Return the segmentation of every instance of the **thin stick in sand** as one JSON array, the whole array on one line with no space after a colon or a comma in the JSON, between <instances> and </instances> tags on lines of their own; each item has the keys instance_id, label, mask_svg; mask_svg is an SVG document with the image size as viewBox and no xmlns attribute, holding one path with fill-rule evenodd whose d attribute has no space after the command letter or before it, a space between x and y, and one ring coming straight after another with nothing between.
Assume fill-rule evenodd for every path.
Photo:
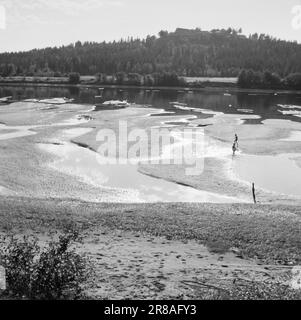
<instances>
[{"instance_id":1,"label":"thin stick in sand","mask_svg":"<svg viewBox=\"0 0 301 320\"><path fill-rule=\"evenodd\" d=\"M252 192L254 204L256 204L257 203L256 198L255 185L256 184L252 183Z\"/></svg>"}]
</instances>

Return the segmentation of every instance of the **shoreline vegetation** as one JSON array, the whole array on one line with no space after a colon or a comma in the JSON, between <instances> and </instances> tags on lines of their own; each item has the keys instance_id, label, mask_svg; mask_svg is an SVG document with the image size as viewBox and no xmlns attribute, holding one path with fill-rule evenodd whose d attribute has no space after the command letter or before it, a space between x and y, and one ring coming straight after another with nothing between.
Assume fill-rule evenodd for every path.
<instances>
[{"instance_id":1,"label":"shoreline vegetation","mask_svg":"<svg viewBox=\"0 0 301 320\"><path fill-rule=\"evenodd\" d=\"M180 77L174 73L167 73L155 75L149 75L145 76L137 74L127 74L123 73L109 76L108 75L100 74L93 76L82 76L77 73L71 73L71 74L61 77L33 76L35 77L20 76L0 77L0 84L30 84L67 85L77 85L96 86L119 87L137 87L154 89L157 88L169 88L193 90L196 89L203 89L207 87L212 87L219 88L224 87L235 88L236 86L237 78L207 78L209 77L190 78Z\"/></svg>"},{"instance_id":2,"label":"shoreline vegetation","mask_svg":"<svg viewBox=\"0 0 301 320\"><path fill-rule=\"evenodd\" d=\"M67 77L18 77L20 76L12 77L0 77L0 86L34 86L71 87L75 87L94 88L99 89L100 86L104 88L142 89L147 90L175 90L191 93L195 91L219 91L223 90L233 92L247 92L266 93L301 94L301 88L291 88L283 86L278 88L274 87L269 88L268 86L264 85L259 86L249 85L251 86L243 85L239 86L238 84L239 78L231 78L230 82L227 78L218 78L214 77L211 81L210 78L196 78L198 85L193 82L193 78L189 78L189 81L185 82L176 86L164 85L152 85L154 86L147 85L111 83L100 83L92 76L80 76L80 80L76 83L70 83L69 78ZM199 79L206 79L204 81Z\"/></svg>"},{"instance_id":3,"label":"shoreline vegetation","mask_svg":"<svg viewBox=\"0 0 301 320\"><path fill-rule=\"evenodd\" d=\"M207 31L199 29L188 29L178 28L174 32L160 31L158 35L148 36L144 39L129 38L111 42L77 42L66 46L33 50L25 52L6 52L0 54L0 83L16 82L64 84L111 85L122 85L140 87L163 87L194 88L216 87L283 90L301 90L301 44L296 42L280 40L265 34L257 34L243 35L242 30L236 30L232 28Z\"/></svg>"}]
</instances>

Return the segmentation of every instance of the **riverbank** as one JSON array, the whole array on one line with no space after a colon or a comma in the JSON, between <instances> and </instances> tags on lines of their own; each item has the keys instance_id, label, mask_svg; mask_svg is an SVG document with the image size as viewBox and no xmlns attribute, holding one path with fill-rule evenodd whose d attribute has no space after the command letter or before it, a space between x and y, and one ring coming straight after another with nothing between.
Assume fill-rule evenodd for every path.
<instances>
[{"instance_id":1,"label":"riverbank","mask_svg":"<svg viewBox=\"0 0 301 320\"><path fill-rule=\"evenodd\" d=\"M76 248L81 252L85 252L95 265L95 274L92 287L86 292L93 298L115 298L158 299L165 298L190 299L217 298L221 291L208 289L205 285L223 289L227 292L237 292L232 283L235 278L241 287L251 285L258 288L257 298L264 297L260 294L267 294L266 298L285 299L291 297L290 285L292 280L292 268L300 263L300 218L300 208L287 206L222 205L204 204L155 204L151 206L140 204L96 204L67 199L39 199L0 197L0 227L2 235L15 234L35 235L44 241L52 234L71 226L82 230L83 242ZM298 291L293 291L294 298L298 298Z\"/></svg>"},{"instance_id":2,"label":"riverbank","mask_svg":"<svg viewBox=\"0 0 301 320\"><path fill-rule=\"evenodd\" d=\"M146 204L105 204L83 202L70 199L42 199L11 197L0 197L0 229L2 235L17 234L35 235L42 241L49 239L50 235L70 227L80 228L83 242L77 246L77 251L85 253L94 264L95 275L87 293L89 297L119 299L133 298L140 299L199 299L228 297L229 298L248 298L244 289L252 287L249 293L249 298L278 299L300 298L299 292L291 289L293 267L300 264L301 250L300 224L301 220L300 207L290 206L260 206L238 204L232 205L160 203L150 206Z\"/></svg>"}]
</instances>

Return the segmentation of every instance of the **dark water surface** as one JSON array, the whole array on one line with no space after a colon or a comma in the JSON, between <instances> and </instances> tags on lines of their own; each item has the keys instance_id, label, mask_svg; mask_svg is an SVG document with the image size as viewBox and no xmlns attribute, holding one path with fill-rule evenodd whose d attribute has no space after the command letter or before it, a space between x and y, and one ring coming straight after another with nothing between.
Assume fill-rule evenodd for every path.
<instances>
[{"instance_id":1,"label":"dark water surface","mask_svg":"<svg viewBox=\"0 0 301 320\"><path fill-rule=\"evenodd\" d=\"M123 89L113 88L105 88L103 92L103 101L112 100L127 100L131 103L147 105L157 108L174 111L178 114L183 114L187 115L187 112L198 115L198 112L175 109L169 102L175 102L186 103L188 107L209 109L228 114L255 114L261 116L260 120L253 119L246 122L251 123L258 123L267 119L283 119L301 122L301 118L295 115L283 114L279 111L288 110L293 110L300 111L301 117L301 109L295 108L287 109L278 105L286 105L301 106L301 94L273 93L257 93L233 92L221 89L219 92L207 91L193 91L161 90L150 90L138 88ZM95 104L95 96L100 94L99 88L77 87L62 87L40 86L0 86L0 97L12 96L14 100L21 100L34 98L39 99L62 97L73 98L75 103Z\"/></svg>"}]
</instances>

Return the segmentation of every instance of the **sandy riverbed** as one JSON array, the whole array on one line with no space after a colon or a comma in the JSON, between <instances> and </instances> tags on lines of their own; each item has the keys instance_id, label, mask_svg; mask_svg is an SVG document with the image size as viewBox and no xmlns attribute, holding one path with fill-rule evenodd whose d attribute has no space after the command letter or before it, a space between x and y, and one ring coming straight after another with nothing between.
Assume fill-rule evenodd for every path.
<instances>
[{"instance_id":1,"label":"sandy riverbed","mask_svg":"<svg viewBox=\"0 0 301 320\"><path fill-rule=\"evenodd\" d=\"M63 152L64 146L72 146L76 151L75 155L88 152L95 157L100 144L96 139L97 132L102 128L117 130L120 120L127 121L129 131L134 128L147 129L178 124L177 129L206 125L204 134L208 137L204 170L201 175L187 176L184 165L156 165L144 163L134 167L150 179L163 178L176 188L177 184L219 197L233 197L240 201L251 202L249 181L243 181L234 170L230 146L234 132L238 133L241 150L236 159L244 155L265 156L293 152L296 164L300 159L298 155L301 141L297 140L300 124L287 121L266 121L262 124L250 126L243 123L248 119L254 119L255 115L230 115L201 113L199 118L161 114L156 109L134 106L124 110L93 112L91 106L67 104L55 107L46 104L16 103L7 108L0 107L0 121L5 131L0 133L6 139L0 139L0 227L3 236L11 233L35 235L47 241L52 231L58 231L71 223L83 229L84 241L76 250L87 253L95 265L95 278L87 293L94 298L177 298L181 299L220 298L225 294L233 298L241 298L238 288L248 288L253 285L259 290L262 298L291 298L292 269L300 264L300 207L287 205L301 203L299 197L260 189L256 190L259 202L278 204L278 206L238 204L188 204L174 203L173 198L169 204L118 204L128 197L128 189L96 182L96 174L91 173L89 182L82 174L88 168L78 166L79 172L74 171L75 166L71 166ZM200 193L200 201L208 201L208 197L203 199Z\"/></svg>"},{"instance_id":2,"label":"sandy riverbed","mask_svg":"<svg viewBox=\"0 0 301 320\"><path fill-rule=\"evenodd\" d=\"M258 115L226 115L202 109L198 118L187 115L163 114L154 109L137 106L122 110L94 112L92 107L88 105L65 104L60 106L29 102L12 104L9 108L0 107L0 118L2 129L17 131L3 132L0 136L0 147L6 151L1 153L0 175L1 179L0 184L8 190L21 196L43 196L76 198L87 201L105 201L124 202L125 189L110 185L106 187L92 179L88 180L84 168L76 168L76 162L68 167L58 168L63 162L63 154L68 155L67 145L80 155L90 152L93 158L93 150L97 151L102 142L96 140L100 129L112 130L118 137L120 121L126 122L128 132L134 129L144 129L147 134L152 129L167 125L167 130L183 130L188 127L198 130L204 137L204 166L198 175L187 175L187 164L158 164L142 161L136 169L150 177L162 178L171 182L189 186L208 194L213 194L228 203L227 197L234 200L229 202L251 202L250 182L256 182L258 201L262 203L301 203L299 194L286 192L289 188L266 188L267 184L256 181L256 175L240 175L235 162L246 164L249 160L243 160L246 155L269 156L277 154L294 153L294 161L298 166L301 141L296 138L301 130L301 124L283 120L265 120L263 124L251 125L243 124L247 119L258 119ZM238 133L240 150L236 157L232 157L231 145L234 133ZM79 130L79 134L68 136L68 130ZM213 201L208 197L200 196L200 201ZM153 196L154 201L163 201ZM59 151L65 146L65 152ZM117 149L116 156L120 156ZM87 151L81 148L86 147Z\"/></svg>"}]
</instances>

